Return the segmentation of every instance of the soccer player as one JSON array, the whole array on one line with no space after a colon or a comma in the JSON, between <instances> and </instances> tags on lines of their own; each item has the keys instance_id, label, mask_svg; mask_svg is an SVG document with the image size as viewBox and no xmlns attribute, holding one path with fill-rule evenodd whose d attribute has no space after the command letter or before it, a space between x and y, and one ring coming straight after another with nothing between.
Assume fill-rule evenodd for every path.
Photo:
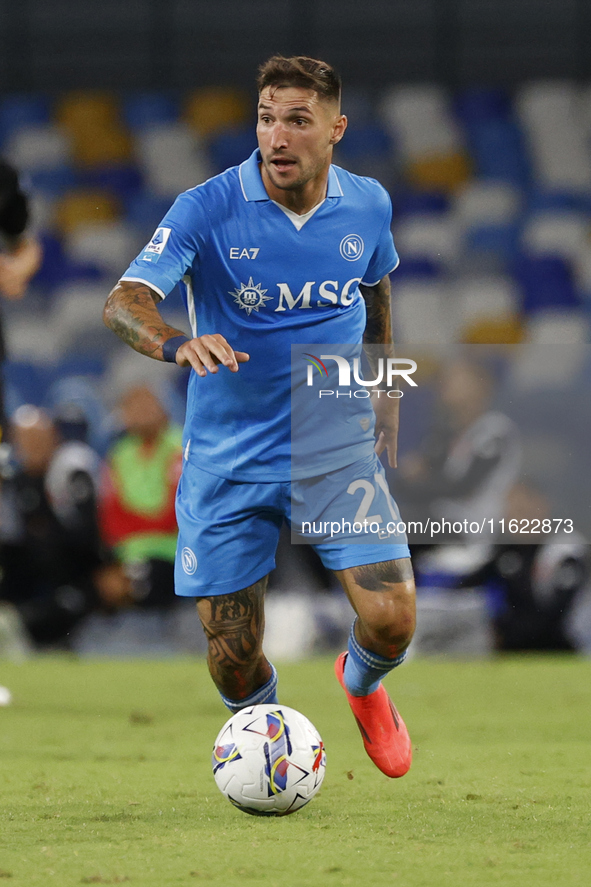
<instances>
[{"instance_id":1,"label":"soccer player","mask_svg":"<svg viewBox=\"0 0 591 887\"><path fill-rule=\"evenodd\" d=\"M184 435L184 464L177 495L178 538L175 593L197 598L197 608L209 643L209 670L226 706L233 712L256 703L277 703L277 674L263 653L264 595L282 521L290 519L290 345L314 343L391 343L389 274L398 262L390 231L391 207L387 192L376 182L331 166L333 148L343 136L347 122L340 110L340 79L329 64L304 57L273 57L259 69L258 148L245 162L180 195L151 240L111 292L105 307L105 322L137 352L191 368ZM319 543L315 547L325 565L335 571L356 613L347 652L340 655L334 668L356 718L370 759L389 777L404 776L411 764L409 735L380 680L403 661L415 627L414 581L406 542L394 544L374 539L366 544ZM373 482L383 472L371 436L370 455L360 459L358 449L335 450L332 480L346 492L352 477L372 486L376 512L389 507L382 484ZM156 305L182 280L192 333L190 337L163 322ZM387 449L391 465L396 461L397 414L379 404L376 408L377 453Z\"/></svg>"}]
</instances>

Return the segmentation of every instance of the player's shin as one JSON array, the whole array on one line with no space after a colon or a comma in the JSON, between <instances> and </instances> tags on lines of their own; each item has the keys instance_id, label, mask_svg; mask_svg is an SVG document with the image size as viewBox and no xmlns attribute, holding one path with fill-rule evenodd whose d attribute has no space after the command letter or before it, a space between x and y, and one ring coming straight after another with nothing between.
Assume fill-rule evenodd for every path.
<instances>
[{"instance_id":1,"label":"player's shin","mask_svg":"<svg viewBox=\"0 0 591 887\"><path fill-rule=\"evenodd\" d=\"M348 650L344 670L344 682L349 693L354 696L366 696L378 689L381 679L405 660L407 654L406 650L394 659L385 658L361 646L355 635L356 619L352 625L348 645Z\"/></svg>"}]
</instances>

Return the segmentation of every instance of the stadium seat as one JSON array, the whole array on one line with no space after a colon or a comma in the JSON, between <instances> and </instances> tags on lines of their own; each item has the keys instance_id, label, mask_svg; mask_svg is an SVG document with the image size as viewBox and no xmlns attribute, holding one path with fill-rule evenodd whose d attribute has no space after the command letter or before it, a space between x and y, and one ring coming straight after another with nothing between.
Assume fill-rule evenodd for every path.
<instances>
[{"instance_id":1,"label":"stadium seat","mask_svg":"<svg viewBox=\"0 0 591 887\"><path fill-rule=\"evenodd\" d=\"M427 84L393 87L385 92L379 104L380 118L399 146L404 159L417 159L424 156L446 156L461 153L464 146L461 132L453 118L448 97L444 89L437 85Z\"/></svg>"},{"instance_id":2,"label":"stadium seat","mask_svg":"<svg viewBox=\"0 0 591 887\"><path fill-rule=\"evenodd\" d=\"M113 340L116 345L117 340L113 333L107 338L103 338L103 331L109 333L102 320L102 314L109 286L98 284L74 282L62 287L55 292L51 313L47 324L61 354L79 337L91 333L87 340L93 351L99 351L105 340L109 346Z\"/></svg>"},{"instance_id":3,"label":"stadium seat","mask_svg":"<svg viewBox=\"0 0 591 887\"><path fill-rule=\"evenodd\" d=\"M397 187L392 194L393 216L399 218L404 216L444 214L448 212L450 207L449 197L441 192L419 191L401 187Z\"/></svg>"},{"instance_id":4,"label":"stadium seat","mask_svg":"<svg viewBox=\"0 0 591 887\"><path fill-rule=\"evenodd\" d=\"M577 309L580 305L580 299L575 289L572 273L569 264L560 257L519 255L513 264L513 269L515 278L520 287L522 295L522 310L527 314L535 312L556 309Z\"/></svg>"},{"instance_id":5,"label":"stadium seat","mask_svg":"<svg viewBox=\"0 0 591 887\"><path fill-rule=\"evenodd\" d=\"M349 125L341 142L338 147L339 153L350 160L359 160L367 156L374 157L390 157L393 149L391 137L383 127L375 123L368 123L364 125Z\"/></svg>"},{"instance_id":6,"label":"stadium seat","mask_svg":"<svg viewBox=\"0 0 591 887\"><path fill-rule=\"evenodd\" d=\"M430 259L435 262L450 265L456 262L460 249L460 238L457 226L450 217L438 215L420 215L405 217L394 227L394 239L399 253L403 260L407 257Z\"/></svg>"},{"instance_id":7,"label":"stadium seat","mask_svg":"<svg viewBox=\"0 0 591 887\"><path fill-rule=\"evenodd\" d=\"M409 161L405 169L405 178L414 187L427 190L438 190L449 193L458 189L470 179L472 172L470 161L465 153L458 152L446 154L430 154Z\"/></svg>"},{"instance_id":8,"label":"stadium seat","mask_svg":"<svg viewBox=\"0 0 591 887\"><path fill-rule=\"evenodd\" d=\"M113 96L108 93L79 91L68 94L59 101L56 108L56 119L69 133L72 141L73 153L76 162L85 167L105 166L111 164L123 165L130 159L132 148L132 143L120 120L118 104Z\"/></svg>"},{"instance_id":9,"label":"stadium seat","mask_svg":"<svg viewBox=\"0 0 591 887\"><path fill-rule=\"evenodd\" d=\"M549 211L535 214L528 219L523 229L522 242L522 250L530 255L541 256L559 256L571 261L591 248L591 227L589 219L581 213L565 211L561 212L553 212Z\"/></svg>"},{"instance_id":10,"label":"stadium seat","mask_svg":"<svg viewBox=\"0 0 591 887\"><path fill-rule=\"evenodd\" d=\"M4 146L4 156L20 170L31 172L66 167L71 163L71 148L70 141L66 132L53 124L43 124L33 125L29 124L18 129L14 130Z\"/></svg>"},{"instance_id":11,"label":"stadium seat","mask_svg":"<svg viewBox=\"0 0 591 887\"><path fill-rule=\"evenodd\" d=\"M143 179L140 169L134 165L107 165L85 170L78 175L81 187L104 189L113 194L123 201L133 194L139 191L143 184Z\"/></svg>"},{"instance_id":12,"label":"stadium seat","mask_svg":"<svg viewBox=\"0 0 591 887\"><path fill-rule=\"evenodd\" d=\"M547 189L534 183L527 193L527 213L532 215L536 213L549 212L559 213L572 212L587 213L591 212L591 195L584 192L565 191L560 189Z\"/></svg>"},{"instance_id":13,"label":"stadium seat","mask_svg":"<svg viewBox=\"0 0 591 887\"><path fill-rule=\"evenodd\" d=\"M171 124L177 121L179 113L178 101L171 95L160 92L143 92L125 96L122 102L122 118L131 131L147 129L156 126Z\"/></svg>"},{"instance_id":14,"label":"stadium seat","mask_svg":"<svg viewBox=\"0 0 591 887\"><path fill-rule=\"evenodd\" d=\"M250 156L257 146L256 133L252 127L225 130L212 137L208 145L208 149L213 168L216 173L222 172L226 169L240 164Z\"/></svg>"},{"instance_id":15,"label":"stadium seat","mask_svg":"<svg viewBox=\"0 0 591 887\"><path fill-rule=\"evenodd\" d=\"M67 278L68 272L68 262L63 250L61 239L45 230L41 236L42 252L42 261L41 266L34 279L35 283L39 284L50 289L60 285Z\"/></svg>"},{"instance_id":16,"label":"stadium seat","mask_svg":"<svg viewBox=\"0 0 591 887\"><path fill-rule=\"evenodd\" d=\"M457 341L457 326L452 305L450 303L450 294L446 287L440 283L403 281L394 287L392 302L393 325L395 341L405 344L447 344Z\"/></svg>"},{"instance_id":17,"label":"stadium seat","mask_svg":"<svg viewBox=\"0 0 591 887\"><path fill-rule=\"evenodd\" d=\"M99 267L92 263L84 263L74 262L69 259L65 252L60 238L46 230L42 234L41 239L43 250L42 266L33 279L34 287L41 287L45 295L52 297L55 291L68 283L75 281L89 283L102 279L102 273Z\"/></svg>"},{"instance_id":18,"label":"stadium seat","mask_svg":"<svg viewBox=\"0 0 591 887\"><path fill-rule=\"evenodd\" d=\"M335 157L335 163L344 167L355 174L367 176L378 179L387 189L394 181L396 172L394 147L392 138L383 126L373 122L348 126L343 139L338 145Z\"/></svg>"},{"instance_id":19,"label":"stadium seat","mask_svg":"<svg viewBox=\"0 0 591 887\"><path fill-rule=\"evenodd\" d=\"M362 87L351 86L344 91L342 101L342 113L346 115L350 126L355 127L375 123L376 119L375 103L374 97L370 91Z\"/></svg>"},{"instance_id":20,"label":"stadium seat","mask_svg":"<svg viewBox=\"0 0 591 887\"><path fill-rule=\"evenodd\" d=\"M520 229L519 224L506 225L474 227L465 232L464 239L464 255L465 259L488 261L493 257L497 259L497 266L505 269L518 252Z\"/></svg>"},{"instance_id":21,"label":"stadium seat","mask_svg":"<svg viewBox=\"0 0 591 887\"><path fill-rule=\"evenodd\" d=\"M577 256L573 262L573 274L578 289L586 306L591 306L591 249L587 249Z\"/></svg>"},{"instance_id":22,"label":"stadium seat","mask_svg":"<svg viewBox=\"0 0 591 887\"><path fill-rule=\"evenodd\" d=\"M56 103L54 115L56 120L70 131L75 132L102 124L108 125L118 120L119 108L116 98L112 93L93 90L76 90L61 96Z\"/></svg>"},{"instance_id":23,"label":"stadium seat","mask_svg":"<svg viewBox=\"0 0 591 887\"><path fill-rule=\"evenodd\" d=\"M471 321L461 328L459 338L462 343L474 345L491 345L495 344L512 345L521 343L524 338L524 330L519 316L513 315L502 318Z\"/></svg>"},{"instance_id":24,"label":"stadium seat","mask_svg":"<svg viewBox=\"0 0 591 887\"><path fill-rule=\"evenodd\" d=\"M201 137L209 137L223 130L242 126L248 121L251 114L251 104L247 95L240 90L224 87L206 87L195 91L186 99L183 118Z\"/></svg>"},{"instance_id":25,"label":"stadium seat","mask_svg":"<svg viewBox=\"0 0 591 887\"><path fill-rule=\"evenodd\" d=\"M161 197L145 190L130 196L125 203L125 216L127 220L145 239L151 235L170 207L173 197Z\"/></svg>"},{"instance_id":26,"label":"stadium seat","mask_svg":"<svg viewBox=\"0 0 591 887\"><path fill-rule=\"evenodd\" d=\"M31 316L27 313L25 316L11 317L5 325L6 331L7 352L13 361L30 362L41 365L52 365L61 353L60 345L54 336L47 318L41 315Z\"/></svg>"},{"instance_id":27,"label":"stadium seat","mask_svg":"<svg viewBox=\"0 0 591 887\"><path fill-rule=\"evenodd\" d=\"M79 225L92 224L114 221L119 215L119 206L113 197L100 190L88 190L80 189L68 193L57 202L55 214L55 220L58 230L63 233L68 233Z\"/></svg>"},{"instance_id":28,"label":"stadium seat","mask_svg":"<svg viewBox=\"0 0 591 887\"><path fill-rule=\"evenodd\" d=\"M73 138L73 151L76 162L83 167L102 167L110 164L117 165L123 165L128 162L132 154L132 143L130 137L122 130L115 126L109 127L105 126L76 134Z\"/></svg>"},{"instance_id":29,"label":"stadium seat","mask_svg":"<svg viewBox=\"0 0 591 887\"><path fill-rule=\"evenodd\" d=\"M396 269L391 276L392 281L394 285L403 280L435 280L441 277L445 271L441 264L431 259L421 258L417 258L406 256Z\"/></svg>"},{"instance_id":30,"label":"stadium seat","mask_svg":"<svg viewBox=\"0 0 591 887\"><path fill-rule=\"evenodd\" d=\"M523 85L516 95L516 107L528 137L537 179L545 188L587 192L591 191L591 158L587 143L587 135L583 121L579 89L573 81L537 81Z\"/></svg>"},{"instance_id":31,"label":"stadium seat","mask_svg":"<svg viewBox=\"0 0 591 887\"><path fill-rule=\"evenodd\" d=\"M105 370L106 366L106 359L95 353L91 355L73 352L66 355L55 368L55 380L81 376L90 376L101 377Z\"/></svg>"},{"instance_id":32,"label":"stadium seat","mask_svg":"<svg viewBox=\"0 0 591 887\"><path fill-rule=\"evenodd\" d=\"M97 224L90 223L79 225L66 236L64 244L67 257L75 265L94 265L105 274L118 279L142 246L142 242L132 228L122 220Z\"/></svg>"},{"instance_id":33,"label":"stadium seat","mask_svg":"<svg viewBox=\"0 0 591 887\"><path fill-rule=\"evenodd\" d=\"M508 119L511 115L511 103L509 94L505 89L496 87L470 87L458 91L453 97L452 102L455 115L466 126L491 120Z\"/></svg>"},{"instance_id":34,"label":"stadium seat","mask_svg":"<svg viewBox=\"0 0 591 887\"><path fill-rule=\"evenodd\" d=\"M462 325L475 321L490 320L500 320L517 315L519 308L519 294L515 285L511 279L496 276L470 279L460 283L456 287L456 308Z\"/></svg>"},{"instance_id":35,"label":"stadium seat","mask_svg":"<svg viewBox=\"0 0 591 887\"><path fill-rule=\"evenodd\" d=\"M530 183L532 176L529 156L521 130L513 120L499 120L476 121L466 126L467 140L477 175L485 179L509 182L524 188Z\"/></svg>"},{"instance_id":36,"label":"stadium seat","mask_svg":"<svg viewBox=\"0 0 591 887\"><path fill-rule=\"evenodd\" d=\"M46 126L50 121L50 105L47 97L33 94L20 94L16 95L6 95L0 101L0 144L4 147L5 143L14 133L23 128L28 127Z\"/></svg>"},{"instance_id":37,"label":"stadium seat","mask_svg":"<svg viewBox=\"0 0 591 887\"><path fill-rule=\"evenodd\" d=\"M488 180L468 183L458 191L453 200L452 211L456 220L460 226L465 229L488 226L504 226L513 223L521 211L521 193L515 187L506 182L496 182Z\"/></svg>"},{"instance_id":38,"label":"stadium seat","mask_svg":"<svg viewBox=\"0 0 591 887\"><path fill-rule=\"evenodd\" d=\"M526 333L528 342L541 345L555 344L572 345L581 344L590 342L589 334L590 332L589 319L579 312L573 311L543 311L528 319L526 329Z\"/></svg>"},{"instance_id":39,"label":"stadium seat","mask_svg":"<svg viewBox=\"0 0 591 887\"><path fill-rule=\"evenodd\" d=\"M3 363L3 375L6 388L6 406L8 415L12 414L18 406L27 403L39 406L43 405L49 387L53 378L51 369L47 364L39 364L33 363L29 360L21 360L11 359Z\"/></svg>"},{"instance_id":40,"label":"stadium seat","mask_svg":"<svg viewBox=\"0 0 591 887\"><path fill-rule=\"evenodd\" d=\"M51 197L63 196L65 193L74 189L79 186L79 179L76 171L69 166L63 166L50 169L41 169L28 173L28 177L31 183L33 190L42 192Z\"/></svg>"},{"instance_id":41,"label":"stadium seat","mask_svg":"<svg viewBox=\"0 0 591 887\"><path fill-rule=\"evenodd\" d=\"M195 186L204 181L213 173L200 139L184 124L178 124L156 127L135 134L138 159L145 176L146 186L158 197L175 198L182 191Z\"/></svg>"}]
</instances>

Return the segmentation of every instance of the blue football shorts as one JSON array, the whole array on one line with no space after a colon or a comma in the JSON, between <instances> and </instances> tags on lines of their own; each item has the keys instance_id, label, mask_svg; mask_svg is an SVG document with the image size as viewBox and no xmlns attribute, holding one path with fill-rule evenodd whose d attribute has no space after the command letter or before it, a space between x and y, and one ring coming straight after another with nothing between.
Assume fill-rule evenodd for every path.
<instances>
[{"instance_id":1,"label":"blue football shorts","mask_svg":"<svg viewBox=\"0 0 591 887\"><path fill-rule=\"evenodd\" d=\"M177 596L196 597L232 593L252 585L274 569L276 549L282 524L286 521L299 531L303 520L309 521L302 538L309 541L327 568L334 570L410 557L405 535L400 530L398 509L388 490L383 467L374 453L348 466L313 479L288 482L253 483L220 478L185 460L177 492L176 509L179 532L175 565L175 589Z\"/></svg>"}]
</instances>

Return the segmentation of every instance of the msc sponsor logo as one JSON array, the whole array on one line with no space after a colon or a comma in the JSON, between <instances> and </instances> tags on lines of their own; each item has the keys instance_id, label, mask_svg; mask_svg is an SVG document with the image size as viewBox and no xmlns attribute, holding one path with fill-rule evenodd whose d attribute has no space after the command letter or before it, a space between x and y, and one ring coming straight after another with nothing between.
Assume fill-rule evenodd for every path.
<instances>
[{"instance_id":1,"label":"msc sponsor logo","mask_svg":"<svg viewBox=\"0 0 591 887\"><path fill-rule=\"evenodd\" d=\"M267 290L262 288L261 284L255 284L251 276L247 284L240 284L239 288L229 294L234 297L234 301L238 304L241 310L245 310L248 316L253 310L258 312L260 307L263 307L272 297L265 295Z\"/></svg>"},{"instance_id":2,"label":"msc sponsor logo","mask_svg":"<svg viewBox=\"0 0 591 887\"><path fill-rule=\"evenodd\" d=\"M361 277L353 277L342 285L337 280L327 280L318 284L314 281L308 281L301 288L299 292L293 292L288 283L283 282L275 284L279 289L277 306L273 310L277 312L284 312L296 308L301 309L320 308L340 305L346 307L350 306L355 300L358 294L358 286L361 281ZM268 289L263 289L261 283L255 284L251 276L247 284L242 283L233 291L228 292L241 309L245 310L247 315L251 315L252 311L257 311L275 297L266 295Z\"/></svg>"},{"instance_id":3,"label":"msc sponsor logo","mask_svg":"<svg viewBox=\"0 0 591 887\"><path fill-rule=\"evenodd\" d=\"M339 249L342 257L348 261L355 261L362 257L364 250L364 241L358 234L349 234L342 239Z\"/></svg>"},{"instance_id":4,"label":"msc sponsor logo","mask_svg":"<svg viewBox=\"0 0 591 887\"><path fill-rule=\"evenodd\" d=\"M361 278L352 278L341 287L338 281L328 280L319 284L317 294L320 298L313 301L316 307L327 307L340 304L346 307L352 304L356 296ZM279 305L273 310L277 312L289 310L297 307L305 309L310 308L315 295L313 289L316 285L316 281L306 282L298 294L294 295L287 283L278 283L279 291Z\"/></svg>"}]
</instances>

